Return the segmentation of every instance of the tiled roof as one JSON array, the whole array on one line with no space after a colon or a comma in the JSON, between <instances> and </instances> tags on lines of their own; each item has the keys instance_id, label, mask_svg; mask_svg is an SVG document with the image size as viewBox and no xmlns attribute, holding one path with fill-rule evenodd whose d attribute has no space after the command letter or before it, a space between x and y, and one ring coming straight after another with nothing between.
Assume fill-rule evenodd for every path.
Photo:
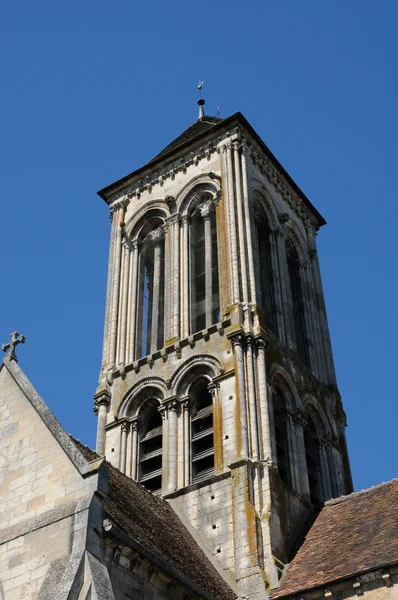
<instances>
[{"instance_id":1,"label":"tiled roof","mask_svg":"<svg viewBox=\"0 0 398 600\"><path fill-rule=\"evenodd\" d=\"M222 600L234 600L236 595L227 584L199 547L190 533L167 502L149 492L142 486L108 464L109 470L109 488L108 497L105 502L105 507L109 520L117 526L123 533L160 559L213 597Z\"/></svg>"},{"instance_id":2,"label":"tiled roof","mask_svg":"<svg viewBox=\"0 0 398 600\"><path fill-rule=\"evenodd\" d=\"M160 153L155 156L152 160L157 160L170 152L177 150L179 146L181 146L198 137L203 135L217 124L223 120L218 117L204 116L203 118L199 119L195 122L173 141L164 148Z\"/></svg>"},{"instance_id":3,"label":"tiled roof","mask_svg":"<svg viewBox=\"0 0 398 600\"><path fill-rule=\"evenodd\" d=\"M341 579L352 577L362 572L376 569L393 564L398 563L398 478L369 489L327 502L307 535L304 543L290 565L280 587L272 592L270 598L273 600L325 585Z\"/></svg>"},{"instance_id":4,"label":"tiled roof","mask_svg":"<svg viewBox=\"0 0 398 600\"><path fill-rule=\"evenodd\" d=\"M108 469L109 482L108 495L105 501L105 510L110 521L127 536L179 573L213 597L222 600L235 600L236 595L224 580L197 544L190 533L183 524L169 504L163 499L152 494L142 486L123 474L109 463L105 462ZM98 454L72 436L69 436L88 462L99 458Z\"/></svg>"}]
</instances>

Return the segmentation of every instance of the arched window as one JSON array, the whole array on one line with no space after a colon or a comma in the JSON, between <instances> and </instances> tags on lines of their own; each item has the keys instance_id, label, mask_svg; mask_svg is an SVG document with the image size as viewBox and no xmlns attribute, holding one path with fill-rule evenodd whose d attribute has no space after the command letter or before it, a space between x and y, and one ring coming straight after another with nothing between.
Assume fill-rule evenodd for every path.
<instances>
[{"instance_id":1,"label":"arched window","mask_svg":"<svg viewBox=\"0 0 398 600\"><path fill-rule=\"evenodd\" d=\"M197 205L191 216L190 239L190 258L191 282L190 297L191 333L207 328L219 320L219 288L216 219L212 202L209 198L203 197L201 204Z\"/></svg>"},{"instance_id":2,"label":"arched window","mask_svg":"<svg viewBox=\"0 0 398 600\"><path fill-rule=\"evenodd\" d=\"M137 317L136 353L136 358L152 354L163 346L164 326L164 231L158 219L152 225L150 230L146 229L143 233L139 257L139 275Z\"/></svg>"},{"instance_id":3,"label":"arched window","mask_svg":"<svg viewBox=\"0 0 398 600\"><path fill-rule=\"evenodd\" d=\"M310 494L310 499L313 505L320 505L323 501L321 479L320 463L316 429L311 417L308 417L307 425L304 431L304 440L307 469Z\"/></svg>"},{"instance_id":4,"label":"arched window","mask_svg":"<svg viewBox=\"0 0 398 600\"><path fill-rule=\"evenodd\" d=\"M279 388L276 388L272 396L274 417L275 440L278 470L281 481L287 485L291 485L290 479L289 466L288 433L287 426L287 418L288 414L286 408L286 404L283 396Z\"/></svg>"},{"instance_id":5,"label":"arched window","mask_svg":"<svg viewBox=\"0 0 398 600\"><path fill-rule=\"evenodd\" d=\"M149 401L142 415L142 421L141 434L139 448L139 482L152 492L160 492L162 483L162 418L158 410L160 404L154 399Z\"/></svg>"},{"instance_id":6,"label":"arched window","mask_svg":"<svg viewBox=\"0 0 398 600\"><path fill-rule=\"evenodd\" d=\"M308 358L307 343L304 322L303 302L300 275L299 266L299 257L296 249L292 243L288 243L286 249L287 262L290 284L291 297L290 298L290 307L292 319L293 333L297 353L301 360L308 366Z\"/></svg>"},{"instance_id":7,"label":"arched window","mask_svg":"<svg viewBox=\"0 0 398 600\"><path fill-rule=\"evenodd\" d=\"M213 413L212 396L208 389L208 380L204 377L194 384L190 389L191 407L191 440L192 482L203 480L214 473L214 452L213 429Z\"/></svg>"},{"instance_id":8,"label":"arched window","mask_svg":"<svg viewBox=\"0 0 398 600\"><path fill-rule=\"evenodd\" d=\"M265 323L274 333L276 331L275 322L275 316L274 295L271 256L271 242L270 237L272 234L267 217L263 210L257 210L255 216L255 224L260 272L259 275L259 304L263 312Z\"/></svg>"}]
</instances>

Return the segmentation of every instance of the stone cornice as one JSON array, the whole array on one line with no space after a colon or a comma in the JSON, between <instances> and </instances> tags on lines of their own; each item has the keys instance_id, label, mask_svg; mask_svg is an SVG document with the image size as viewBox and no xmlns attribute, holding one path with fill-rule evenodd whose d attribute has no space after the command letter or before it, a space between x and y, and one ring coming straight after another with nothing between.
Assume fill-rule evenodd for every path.
<instances>
[{"instance_id":1,"label":"stone cornice","mask_svg":"<svg viewBox=\"0 0 398 600\"><path fill-rule=\"evenodd\" d=\"M215 139L207 142L198 148L192 151L188 151L184 156L170 162L159 169L155 168L145 176L127 186L121 190L119 190L112 195L112 199L110 205L111 209L122 200L131 200L133 197L139 199L144 192L151 192L155 186L163 187L164 183L169 179L174 180L177 173L181 172L185 173L191 165L197 166L202 160L209 160L214 153L218 152L217 145L219 139Z\"/></svg>"}]
</instances>

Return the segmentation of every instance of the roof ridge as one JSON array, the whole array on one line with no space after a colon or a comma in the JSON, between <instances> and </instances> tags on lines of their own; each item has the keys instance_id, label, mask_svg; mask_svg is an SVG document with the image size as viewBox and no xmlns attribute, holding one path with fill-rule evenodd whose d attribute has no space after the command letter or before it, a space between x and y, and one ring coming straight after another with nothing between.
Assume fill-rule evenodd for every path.
<instances>
[{"instance_id":1,"label":"roof ridge","mask_svg":"<svg viewBox=\"0 0 398 600\"><path fill-rule=\"evenodd\" d=\"M359 496L360 495L368 493L374 490L391 484L395 482L398 482L398 478L394 478L388 481L380 483L365 489L359 490L357 492L353 492L347 495L342 496L328 500L324 504L325 507L337 504L348 501Z\"/></svg>"}]
</instances>

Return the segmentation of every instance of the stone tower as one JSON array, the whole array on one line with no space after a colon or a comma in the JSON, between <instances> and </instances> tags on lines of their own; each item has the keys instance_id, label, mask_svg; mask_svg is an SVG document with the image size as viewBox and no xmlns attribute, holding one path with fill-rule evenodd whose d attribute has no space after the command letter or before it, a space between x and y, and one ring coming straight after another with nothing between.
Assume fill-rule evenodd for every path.
<instances>
[{"instance_id":1,"label":"stone tower","mask_svg":"<svg viewBox=\"0 0 398 600\"><path fill-rule=\"evenodd\" d=\"M102 365L94 406L98 416L97 451L119 469L154 492L168 498L182 518L186 518L225 571L236 577L242 596L263 598L269 585L276 583L294 548L296 538L315 509L326 500L353 491L345 438L345 416L337 388L316 247L316 233L325 221L266 146L240 112L225 119L202 116L149 163L98 192L110 207L112 221Z\"/></svg>"}]
</instances>

